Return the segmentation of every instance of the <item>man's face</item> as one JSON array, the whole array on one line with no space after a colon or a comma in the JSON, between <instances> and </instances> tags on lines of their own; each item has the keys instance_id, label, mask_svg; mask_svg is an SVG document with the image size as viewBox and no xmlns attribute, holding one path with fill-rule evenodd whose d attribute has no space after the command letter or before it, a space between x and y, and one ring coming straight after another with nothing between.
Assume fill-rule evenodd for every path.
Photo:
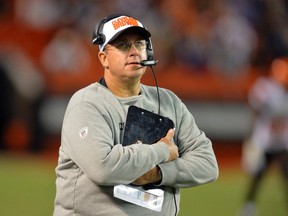
<instances>
[{"instance_id":1,"label":"man's face","mask_svg":"<svg viewBox=\"0 0 288 216\"><path fill-rule=\"evenodd\" d=\"M103 52L105 56L104 65L102 61L102 63L107 71L108 70L112 76L115 76L123 80L137 78L141 78L145 72L146 68L141 66L140 62L147 59L146 46L146 42L141 35L134 32L124 32L119 36L112 42L106 45Z\"/></svg>"}]
</instances>

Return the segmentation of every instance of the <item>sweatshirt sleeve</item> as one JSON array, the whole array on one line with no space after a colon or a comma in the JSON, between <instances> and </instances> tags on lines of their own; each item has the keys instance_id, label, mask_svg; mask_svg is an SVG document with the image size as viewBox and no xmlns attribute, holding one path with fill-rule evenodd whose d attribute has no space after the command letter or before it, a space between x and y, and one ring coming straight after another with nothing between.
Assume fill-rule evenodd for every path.
<instances>
[{"instance_id":1,"label":"sweatshirt sleeve","mask_svg":"<svg viewBox=\"0 0 288 216\"><path fill-rule=\"evenodd\" d=\"M64 151L75 164L78 167L93 181L99 185L105 185L128 184L132 182L139 177L157 165L169 159L169 149L164 143L150 145L140 144L136 144L124 147L120 144L115 143L115 136L119 136L113 128L113 117L105 115L103 111L89 103L79 103L67 111L64 120L62 130L62 151Z\"/></svg>"},{"instance_id":2,"label":"sweatshirt sleeve","mask_svg":"<svg viewBox=\"0 0 288 216\"><path fill-rule=\"evenodd\" d=\"M174 138L174 140L179 149L179 158L175 160L168 163L164 163L158 164L162 172L162 180L161 185L167 185L172 186L177 188L190 187L195 186L213 181L218 178L219 172L216 157L213 150L211 141L206 137L205 133L199 130L195 122L194 118L185 105L181 102L181 109L178 109L176 116L178 120L176 126L176 132Z\"/></svg>"}]
</instances>

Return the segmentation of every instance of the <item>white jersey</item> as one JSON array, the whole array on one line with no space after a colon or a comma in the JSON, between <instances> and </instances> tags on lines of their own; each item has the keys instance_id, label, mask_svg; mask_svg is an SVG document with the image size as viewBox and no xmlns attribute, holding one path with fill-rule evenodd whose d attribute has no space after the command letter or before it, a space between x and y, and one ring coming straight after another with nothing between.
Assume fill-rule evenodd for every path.
<instances>
[{"instance_id":1,"label":"white jersey","mask_svg":"<svg viewBox=\"0 0 288 216\"><path fill-rule=\"evenodd\" d=\"M273 79L263 77L258 79L254 85L249 93L248 97L248 101L251 106L257 113L255 121L253 126L252 137L252 143L258 147L264 150L271 150L288 149L288 96L287 92L283 86L279 84Z\"/></svg>"}]
</instances>

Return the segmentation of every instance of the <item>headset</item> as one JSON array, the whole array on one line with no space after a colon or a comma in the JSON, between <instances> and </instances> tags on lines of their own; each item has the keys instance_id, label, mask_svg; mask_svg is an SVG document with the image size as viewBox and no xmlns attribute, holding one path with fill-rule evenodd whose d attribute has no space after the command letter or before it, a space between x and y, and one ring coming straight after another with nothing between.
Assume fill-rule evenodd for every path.
<instances>
[{"instance_id":1,"label":"headset","mask_svg":"<svg viewBox=\"0 0 288 216\"><path fill-rule=\"evenodd\" d=\"M92 43L95 45L100 45L104 43L105 41L105 35L101 32L105 23L109 22L111 20L121 16L127 16L129 15L119 14L113 14L106 17L97 24L93 32L92 39ZM146 47L147 56L147 60L143 60L141 63L142 66L148 66L157 65L155 64L159 61L158 60L154 60L154 56L152 42L150 37L145 39L147 43L147 49ZM145 26L144 27L146 30Z\"/></svg>"}]
</instances>

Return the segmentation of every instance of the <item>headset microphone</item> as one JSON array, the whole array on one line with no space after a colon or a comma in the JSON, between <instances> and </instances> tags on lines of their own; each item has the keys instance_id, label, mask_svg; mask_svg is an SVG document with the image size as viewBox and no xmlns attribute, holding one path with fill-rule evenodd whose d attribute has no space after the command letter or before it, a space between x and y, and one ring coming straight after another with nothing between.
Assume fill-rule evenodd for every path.
<instances>
[{"instance_id":1,"label":"headset microphone","mask_svg":"<svg viewBox=\"0 0 288 216\"><path fill-rule=\"evenodd\" d=\"M143 66L150 66L157 65L155 64L159 61L157 60L144 60L139 63Z\"/></svg>"}]
</instances>

